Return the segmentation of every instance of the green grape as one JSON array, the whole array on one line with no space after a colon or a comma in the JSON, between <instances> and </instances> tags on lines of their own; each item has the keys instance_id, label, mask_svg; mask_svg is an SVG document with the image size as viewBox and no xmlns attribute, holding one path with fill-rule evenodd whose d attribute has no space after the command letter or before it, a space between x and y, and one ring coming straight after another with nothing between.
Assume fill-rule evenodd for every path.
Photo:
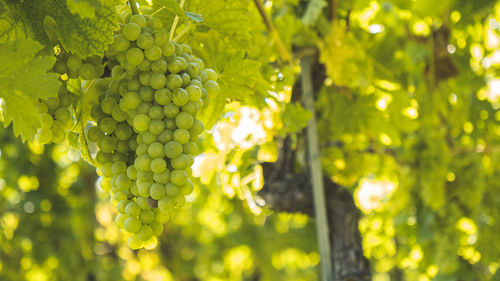
<instances>
[{"instance_id":1,"label":"green grape","mask_svg":"<svg viewBox=\"0 0 500 281\"><path fill-rule=\"evenodd\" d=\"M115 202L119 202L119 201L127 199L127 195L125 193L121 192L119 192L115 193L112 197L112 200ZM105 180L107 179L102 179Z\"/></svg>"},{"instance_id":2,"label":"green grape","mask_svg":"<svg viewBox=\"0 0 500 281\"><path fill-rule=\"evenodd\" d=\"M109 136L103 136L98 143L98 145L99 149L103 151L103 152L110 153L115 149L117 140L115 137Z\"/></svg>"},{"instance_id":3,"label":"green grape","mask_svg":"<svg viewBox=\"0 0 500 281\"><path fill-rule=\"evenodd\" d=\"M137 170L140 171L146 171L150 170L151 160L151 159L147 154L143 154L143 155L138 156L135 160L134 164Z\"/></svg>"},{"instance_id":4,"label":"green grape","mask_svg":"<svg viewBox=\"0 0 500 281\"><path fill-rule=\"evenodd\" d=\"M183 52L182 57L188 62L193 62L193 57L190 55L192 54L184 53Z\"/></svg>"},{"instance_id":5,"label":"green grape","mask_svg":"<svg viewBox=\"0 0 500 281\"><path fill-rule=\"evenodd\" d=\"M134 92L130 91L132 92L127 92L120 101L119 106L120 104L120 108L124 111L128 111L132 109L135 109L141 104L142 100L140 96L137 92Z\"/></svg>"},{"instance_id":6,"label":"green grape","mask_svg":"<svg viewBox=\"0 0 500 281\"><path fill-rule=\"evenodd\" d=\"M157 105L150 107L148 114L151 118L152 119L157 120L161 120L164 116L163 107Z\"/></svg>"},{"instance_id":7,"label":"green grape","mask_svg":"<svg viewBox=\"0 0 500 281\"><path fill-rule=\"evenodd\" d=\"M169 103L163 107L164 113L164 115L168 118L175 118L179 113L179 107L172 103Z\"/></svg>"},{"instance_id":8,"label":"green grape","mask_svg":"<svg viewBox=\"0 0 500 281\"><path fill-rule=\"evenodd\" d=\"M127 216L122 213L121 213L117 215L115 219L115 224L120 228L124 228L124 223L127 217Z\"/></svg>"},{"instance_id":9,"label":"green grape","mask_svg":"<svg viewBox=\"0 0 500 281\"><path fill-rule=\"evenodd\" d=\"M178 59L174 59L171 61L169 61L167 68L170 73L175 73L173 74L180 72L182 69L182 64Z\"/></svg>"},{"instance_id":10,"label":"green grape","mask_svg":"<svg viewBox=\"0 0 500 281\"><path fill-rule=\"evenodd\" d=\"M130 150L135 151L138 146L139 145L136 140L136 139L132 137L132 138L129 139L128 143Z\"/></svg>"},{"instance_id":11,"label":"green grape","mask_svg":"<svg viewBox=\"0 0 500 281\"><path fill-rule=\"evenodd\" d=\"M197 64L193 62L189 62L187 65L186 71L187 73L190 77L194 77L198 74L199 70L198 66Z\"/></svg>"},{"instance_id":12,"label":"green grape","mask_svg":"<svg viewBox=\"0 0 500 281\"><path fill-rule=\"evenodd\" d=\"M127 87L128 90L131 91L138 92L141 87L141 85L138 79L134 79L130 80L126 83Z\"/></svg>"},{"instance_id":13,"label":"green grape","mask_svg":"<svg viewBox=\"0 0 500 281\"><path fill-rule=\"evenodd\" d=\"M158 142L153 142L155 143L150 144L147 151L148 155L152 158L160 158L164 157L164 146L162 143Z\"/></svg>"},{"instance_id":14,"label":"green grape","mask_svg":"<svg viewBox=\"0 0 500 281\"><path fill-rule=\"evenodd\" d=\"M203 60L202 60L199 58L195 58L197 57L193 58L193 62L194 62L198 64L200 70L203 70L204 68L204 64Z\"/></svg>"},{"instance_id":15,"label":"green grape","mask_svg":"<svg viewBox=\"0 0 500 281\"><path fill-rule=\"evenodd\" d=\"M132 250L137 250L143 247L143 242L135 235L128 237L128 244L129 248L134 249Z\"/></svg>"},{"instance_id":16,"label":"green grape","mask_svg":"<svg viewBox=\"0 0 500 281\"><path fill-rule=\"evenodd\" d=\"M166 85L170 90L174 90L181 87L183 82L183 81L180 75L176 74L169 74L167 77L166 81Z\"/></svg>"},{"instance_id":17,"label":"green grape","mask_svg":"<svg viewBox=\"0 0 500 281\"><path fill-rule=\"evenodd\" d=\"M161 29L163 26L163 22L159 18L152 16L147 20L147 26L151 28L152 29Z\"/></svg>"},{"instance_id":18,"label":"green grape","mask_svg":"<svg viewBox=\"0 0 500 281\"><path fill-rule=\"evenodd\" d=\"M143 210L141 213L141 217L144 211L145 210L149 210L150 208L147 201L148 201L146 197L144 197L140 196L136 198L136 202L139 207Z\"/></svg>"},{"instance_id":19,"label":"green grape","mask_svg":"<svg viewBox=\"0 0 500 281\"><path fill-rule=\"evenodd\" d=\"M127 141L123 140L118 140L117 142L115 151L118 153L123 154L127 154L129 151L129 146Z\"/></svg>"},{"instance_id":20,"label":"green grape","mask_svg":"<svg viewBox=\"0 0 500 281\"><path fill-rule=\"evenodd\" d=\"M165 187L166 195L170 197L174 197L178 195L180 191L180 187L172 183L169 183L165 185Z\"/></svg>"},{"instance_id":21,"label":"green grape","mask_svg":"<svg viewBox=\"0 0 500 281\"><path fill-rule=\"evenodd\" d=\"M173 140L173 134L172 130L168 129L164 129L162 133L159 135L158 136L158 141L163 144L167 143L169 141Z\"/></svg>"},{"instance_id":22,"label":"green grape","mask_svg":"<svg viewBox=\"0 0 500 281\"><path fill-rule=\"evenodd\" d=\"M174 41L173 42L175 49L175 55L177 56L181 56L183 52L182 49L181 45L178 43Z\"/></svg>"},{"instance_id":23,"label":"green grape","mask_svg":"<svg viewBox=\"0 0 500 281\"><path fill-rule=\"evenodd\" d=\"M145 132L142 136L143 140L143 142L147 145L151 144L157 140L157 138L155 134L154 136L151 132L147 131L149 132Z\"/></svg>"},{"instance_id":24,"label":"green grape","mask_svg":"<svg viewBox=\"0 0 500 281\"><path fill-rule=\"evenodd\" d=\"M62 60L57 60L52 69L53 69L53 71L61 75L67 73L68 71L68 69L66 65L66 62Z\"/></svg>"},{"instance_id":25,"label":"green grape","mask_svg":"<svg viewBox=\"0 0 500 281\"><path fill-rule=\"evenodd\" d=\"M150 169L155 173L160 173L164 171L165 171L166 167L166 162L164 159L160 158L156 158L151 161Z\"/></svg>"},{"instance_id":26,"label":"green grape","mask_svg":"<svg viewBox=\"0 0 500 281\"><path fill-rule=\"evenodd\" d=\"M120 140L127 140L131 137L133 133L132 129L129 125L124 123L121 123L116 126L115 133L116 137Z\"/></svg>"},{"instance_id":27,"label":"green grape","mask_svg":"<svg viewBox=\"0 0 500 281\"><path fill-rule=\"evenodd\" d=\"M149 131L149 132L156 136L162 133L164 129L164 122L161 120L153 120L150 122Z\"/></svg>"},{"instance_id":28,"label":"green grape","mask_svg":"<svg viewBox=\"0 0 500 281\"><path fill-rule=\"evenodd\" d=\"M166 169L163 172L159 173L154 173L154 174L153 178L155 182L162 184L166 184L169 182L170 170Z\"/></svg>"},{"instance_id":29,"label":"green grape","mask_svg":"<svg viewBox=\"0 0 500 281\"><path fill-rule=\"evenodd\" d=\"M180 156L170 161L173 168L178 170L182 170L188 167L189 167L189 157L185 154L181 154Z\"/></svg>"},{"instance_id":30,"label":"green grape","mask_svg":"<svg viewBox=\"0 0 500 281\"><path fill-rule=\"evenodd\" d=\"M171 159L177 158L178 157L182 154L182 150L183 150L182 146L179 142L175 141L169 141L171 142L167 142L164 147L165 152L165 156Z\"/></svg>"},{"instance_id":31,"label":"green grape","mask_svg":"<svg viewBox=\"0 0 500 281\"><path fill-rule=\"evenodd\" d=\"M144 114L139 114L134 117L133 122L134 129L139 132L143 132L149 129L149 123L151 122L151 118L148 115Z\"/></svg>"},{"instance_id":32,"label":"green grape","mask_svg":"<svg viewBox=\"0 0 500 281\"><path fill-rule=\"evenodd\" d=\"M153 173L150 171L138 171L137 174L137 180L143 182L151 182L153 179Z\"/></svg>"},{"instance_id":33,"label":"green grape","mask_svg":"<svg viewBox=\"0 0 500 281\"><path fill-rule=\"evenodd\" d=\"M154 91L151 87L147 86L143 86L145 87L141 87L139 91L139 95L140 95L142 100L148 102L149 102L153 101L154 97Z\"/></svg>"},{"instance_id":34,"label":"green grape","mask_svg":"<svg viewBox=\"0 0 500 281\"><path fill-rule=\"evenodd\" d=\"M119 105L115 105L112 110L111 114L113 119L117 121L118 122L122 122L126 120L128 116L127 113L122 110L121 110Z\"/></svg>"},{"instance_id":35,"label":"green grape","mask_svg":"<svg viewBox=\"0 0 500 281\"><path fill-rule=\"evenodd\" d=\"M102 175L106 177L111 177L113 176L112 169L112 163L110 162L103 164L100 169Z\"/></svg>"},{"instance_id":36,"label":"green grape","mask_svg":"<svg viewBox=\"0 0 500 281\"><path fill-rule=\"evenodd\" d=\"M92 80L96 78L97 78L96 72L96 68L91 64L87 63L84 63L80 68L78 73L81 78L85 80Z\"/></svg>"},{"instance_id":37,"label":"green grape","mask_svg":"<svg viewBox=\"0 0 500 281\"><path fill-rule=\"evenodd\" d=\"M154 100L160 105L167 105L169 102L170 104L172 92L167 88L163 88L158 90L157 90L154 95Z\"/></svg>"},{"instance_id":38,"label":"green grape","mask_svg":"<svg viewBox=\"0 0 500 281\"><path fill-rule=\"evenodd\" d=\"M149 112L150 107L151 109L152 104L148 102L142 102L138 108L137 111L138 114L145 114L149 116L148 114Z\"/></svg>"},{"instance_id":39,"label":"green grape","mask_svg":"<svg viewBox=\"0 0 500 281\"><path fill-rule=\"evenodd\" d=\"M202 133L204 129L204 125L203 124L200 120L194 118L192 126L189 129L190 135L193 137L195 137Z\"/></svg>"},{"instance_id":40,"label":"green grape","mask_svg":"<svg viewBox=\"0 0 500 281\"><path fill-rule=\"evenodd\" d=\"M192 141L187 142L189 143L183 145L183 152L185 153L193 156L197 154L197 152L198 148L196 143Z\"/></svg>"},{"instance_id":41,"label":"green grape","mask_svg":"<svg viewBox=\"0 0 500 281\"><path fill-rule=\"evenodd\" d=\"M181 56L177 57L176 56L176 60L178 60L180 64L180 69L182 70L186 70L187 68L187 62L185 58Z\"/></svg>"},{"instance_id":42,"label":"green grape","mask_svg":"<svg viewBox=\"0 0 500 281\"><path fill-rule=\"evenodd\" d=\"M188 179L187 184L183 185L180 190L180 193L183 195L188 195L192 193L194 189L194 187L192 181Z\"/></svg>"},{"instance_id":43,"label":"green grape","mask_svg":"<svg viewBox=\"0 0 500 281\"><path fill-rule=\"evenodd\" d=\"M181 110L184 112L191 114L193 116L194 116L198 113L199 109L199 105L195 102L190 101L185 105L181 107Z\"/></svg>"},{"instance_id":44,"label":"green grape","mask_svg":"<svg viewBox=\"0 0 500 281\"><path fill-rule=\"evenodd\" d=\"M176 170L172 170L170 174L170 181L174 184L180 186L181 186L187 183L188 176L187 175L186 171L182 170L179 170L175 169Z\"/></svg>"},{"instance_id":45,"label":"green grape","mask_svg":"<svg viewBox=\"0 0 500 281\"><path fill-rule=\"evenodd\" d=\"M43 128L51 128L53 124L54 121L52 116L50 114L46 113L42 113L38 116L40 116L41 126ZM163 115L163 112L162 113Z\"/></svg>"},{"instance_id":46,"label":"green grape","mask_svg":"<svg viewBox=\"0 0 500 281\"><path fill-rule=\"evenodd\" d=\"M39 128L35 137L36 141L42 144L46 144L50 142L52 140L53 136L51 129L47 128Z\"/></svg>"},{"instance_id":47,"label":"green grape","mask_svg":"<svg viewBox=\"0 0 500 281\"><path fill-rule=\"evenodd\" d=\"M111 43L111 48L112 48L118 52L122 52L127 50L130 46L130 41L122 35L120 34L118 34L114 36L114 40L112 44Z\"/></svg>"},{"instance_id":48,"label":"green grape","mask_svg":"<svg viewBox=\"0 0 500 281\"><path fill-rule=\"evenodd\" d=\"M189 85L190 85L191 78L190 78L189 74L186 73L182 73L181 75L182 83L182 87L184 87L184 88Z\"/></svg>"},{"instance_id":49,"label":"green grape","mask_svg":"<svg viewBox=\"0 0 500 281\"><path fill-rule=\"evenodd\" d=\"M70 94L68 93L66 93L59 96L60 103L60 107L69 107L73 102L73 96Z\"/></svg>"},{"instance_id":50,"label":"green grape","mask_svg":"<svg viewBox=\"0 0 500 281\"><path fill-rule=\"evenodd\" d=\"M141 33L138 38L137 41L137 46L142 49L147 49L152 47L154 43L153 37L151 34L147 33Z\"/></svg>"},{"instance_id":51,"label":"green grape","mask_svg":"<svg viewBox=\"0 0 500 281\"><path fill-rule=\"evenodd\" d=\"M147 241L152 238L153 234L153 230L152 230L151 226L143 224L139 231L137 233L137 237L142 241Z\"/></svg>"},{"instance_id":52,"label":"green grape","mask_svg":"<svg viewBox=\"0 0 500 281\"><path fill-rule=\"evenodd\" d=\"M157 183L155 183L151 186L150 190L150 194L153 199L158 200L164 197L165 195L165 187L161 184Z\"/></svg>"},{"instance_id":53,"label":"green grape","mask_svg":"<svg viewBox=\"0 0 500 281\"><path fill-rule=\"evenodd\" d=\"M151 70L154 72L161 73L165 73L167 70L167 62L163 59L159 59L159 60L152 62L151 66Z\"/></svg>"},{"instance_id":54,"label":"green grape","mask_svg":"<svg viewBox=\"0 0 500 281\"><path fill-rule=\"evenodd\" d=\"M220 90L218 85L217 82L216 82L212 80L208 80L204 85L206 90L208 94L208 98L211 99L215 97L219 92Z\"/></svg>"},{"instance_id":55,"label":"green grape","mask_svg":"<svg viewBox=\"0 0 500 281\"><path fill-rule=\"evenodd\" d=\"M109 179L107 178L100 178L99 183L99 187L104 191L110 191L111 189L111 184Z\"/></svg>"},{"instance_id":56,"label":"green grape","mask_svg":"<svg viewBox=\"0 0 500 281\"><path fill-rule=\"evenodd\" d=\"M132 165L127 167L126 172L127 175L130 179L135 180L137 179L137 168L136 170L135 166Z\"/></svg>"},{"instance_id":57,"label":"green grape","mask_svg":"<svg viewBox=\"0 0 500 281\"><path fill-rule=\"evenodd\" d=\"M165 120L164 118L165 128L171 130L175 130L177 128L175 122L175 120L173 119L166 118Z\"/></svg>"},{"instance_id":58,"label":"green grape","mask_svg":"<svg viewBox=\"0 0 500 281\"><path fill-rule=\"evenodd\" d=\"M170 57L174 55L175 53L175 47L172 40L171 42L170 40L164 44L162 48L162 52L165 57Z\"/></svg>"},{"instance_id":59,"label":"green grape","mask_svg":"<svg viewBox=\"0 0 500 281\"><path fill-rule=\"evenodd\" d=\"M99 126L104 133L109 134L113 133L115 131L116 127L116 121L113 119L109 117L105 117L107 118L103 118L99 124Z\"/></svg>"},{"instance_id":60,"label":"green grape","mask_svg":"<svg viewBox=\"0 0 500 281\"><path fill-rule=\"evenodd\" d=\"M137 66L137 69L141 71L149 71L151 66L151 61L146 58L145 58L142 63Z\"/></svg>"},{"instance_id":61,"label":"green grape","mask_svg":"<svg viewBox=\"0 0 500 281\"><path fill-rule=\"evenodd\" d=\"M77 72L80 68L82 65L82 61L78 56L74 55L70 55L67 59L66 61L66 65L69 70Z\"/></svg>"},{"instance_id":62,"label":"green grape","mask_svg":"<svg viewBox=\"0 0 500 281\"><path fill-rule=\"evenodd\" d=\"M142 72L139 77L139 80L141 84L145 86L149 86L151 85L151 81L152 73L148 71L149 72Z\"/></svg>"},{"instance_id":63,"label":"green grape","mask_svg":"<svg viewBox=\"0 0 500 281\"><path fill-rule=\"evenodd\" d=\"M142 223L141 222L138 218L133 217L129 217L125 220L124 225L125 230L129 232L130 233L137 233L141 228Z\"/></svg>"},{"instance_id":64,"label":"green grape","mask_svg":"<svg viewBox=\"0 0 500 281\"><path fill-rule=\"evenodd\" d=\"M205 69L204 70L207 75L208 80L217 81L217 73L212 69L207 68Z\"/></svg>"},{"instance_id":65,"label":"green grape","mask_svg":"<svg viewBox=\"0 0 500 281\"><path fill-rule=\"evenodd\" d=\"M173 211L174 205L175 203L173 199L167 196L164 196L162 199L158 200L158 207L162 213L168 214L172 209Z\"/></svg>"},{"instance_id":66,"label":"green grape","mask_svg":"<svg viewBox=\"0 0 500 281\"><path fill-rule=\"evenodd\" d=\"M138 189L137 184L136 182L132 182L132 184L130 188L130 192L133 196L138 197L136 196L140 196Z\"/></svg>"},{"instance_id":67,"label":"green grape","mask_svg":"<svg viewBox=\"0 0 500 281\"><path fill-rule=\"evenodd\" d=\"M202 87L202 83L201 81L196 79L192 79L190 82L190 85L195 86L197 86L201 88Z\"/></svg>"},{"instance_id":68,"label":"green grape","mask_svg":"<svg viewBox=\"0 0 500 281\"><path fill-rule=\"evenodd\" d=\"M117 161L113 163L112 164L112 171L113 175L119 175L126 172L127 167L125 163L121 161Z\"/></svg>"},{"instance_id":69,"label":"green grape","mask_svg":"<svg viewBox=\"0 0 500 281\"><path fill-rule=\"evenodd\" d=\"M130 41L136 41L139 36L141 32L141 27L135 23L133 22L129 22L131 23L128 23L123 26L122 33L125 38Z\"/></svg>"},{"instance_id":70,"label":"green grape","mask_svg":"<svg viewBox=\"0 0 500 281\"><path fill-rule=\"evenodd\" d=\"M125 212L128 216L133 217L137 217L140 215L141 211L140 207L136 204L138 203L132 201L128 203L125 209Z\"/></svg>"},{"instance_id":71,"label":"green grape","mask_svg":"<svg viewBox=\"0 0 500 281\"><path fill-rule=\"evenodd\" d=\"M208 76L204 70L200 70L198 75L200 76L202 84L203 83L204 83L208 80Z\"/></svg>"},{"instance_id":72,"label":"green grape","mask_svg":"<svg viewBox=\"0 0 500 281\"><path fill-rule=\"evenodd\" d=\"M172 100L173 103L178 106L182 106L186 104L189 100L189 95L187 91L181 88L178 88L173 91Z\"/></svg>"},{"instance_id":73,"label":"green grape","mask_svg":"<svg viewBox=\"0 0 500 281\"><path fill-rule=\"evenodd\" d=\"M55 143L59 143L63 142L66 138L66 134L63 128L53 127L52 130L52 135L53 133L52 140Z\"/></svg>"},{"instance_id":74,"label":"green grape","mask_svg":"<svg viewBox=\"0 0 500 281\"><path fill-rule=\"evenodd\" d=\"M109 114L111 114L114 107L117 103L116 99L113 98L109 96L103 99L100 104L101 105L101 109L104 113Z\"/></svg>"},{"instance_id":75,"label":"green grape","mask_svg":"<svg viewBox=\"0 0 500 281\"><path fill-rule=\"evenodd\" d=\"M47 113L48 111L47 105L46 105L43 103L37 103L36 105L36 109L38 113Z\"/></svg>"},{"instance_id":76,"label":"green grape","mask_svg":"<svg viewBox=\"0 0 500 281\"><path fill-rule=\"evenodd\" d=\"M178 128L184 129L188 129L192 127L194 123L194 120L192 115L186 112L181 112L176 116L175 121L175 122Z\"/></svg>"},{"instance_id":77,"label":"green grape","mask_svg":"<svg viewBox=\"0 0 500 281\"><path fill-rule=\"evenodd\" d=\"M129 21L130 22L136 23L140 28L142 28L146 27L147 22L144 16L136 14L132 16L131 17Z\"/></svg>"},{"instance_id":78,"label":"green grape","mask_svg":"<svg viewBox=\"0 0 500 281\"><path fill-rule=\"evenodd\" d=\"M152 88L155 89L160 89L164 87L167 81L167 79L163 73L158 73L156 72L151 75L150 83Z\"/></svg>"},{"instance_id":79,"label":"green grape","mask_svg":"<svg viewBox=\"0 0 500 281\"><path fill-rule=\"evenodd\" d=\"M125 214L125 209L127 205L130 201L127 199L119 201L116 207L117 211L122 214ZM123 221L125 220L124 218Z\"/></svg>"},{"instance_id":80,"label":"green grape","mask_svg":"<svg viewBox=\"0 0 500 281\"><path fill-rule=\"evenodd\" d=\"M201 87L200 87L196 85L190 85L186 88L187 94L188 92L189 100L192 101L196 101L201 98L202 92Z\"/></svg>"},{"instance_id":81,"label":"green grape","mask_svg":"<svg viewBox=\"0 0 500 281\"><path fill-rule=\"evenodd\" d=\"M125 173L118 175L115 182L116 186L121 190L127 190L130 186L132 183L131 181Z\"/></svg>"},{"instance_id":82,"label":"green grape","mask_svg":"<svg viewBox=\"0 0 500 281\"><path fill-rule=\"evenodd\" d=\"M155 45L163 47L162 48L162 52L165 56L164 50L165 50L164 46L168 40L169 38L169 33L162 29L158 29L153 31L154 43Z\"/></svg>"},{"instance_id":83,"label":"green grape","mask_svg":"<svg viewBox=\"0 0 500 281\"><path fill-rule=\"evenodd\" d=\"M178 129L174 131L173 135L173 139L181 144L186 144L190 139L190 135L187 129Z\"/></svg>"},{"instance_id":84,"label":"green grape","mask_svg":"<svg viewBox=\"0 0 500 281\"><path fill-rule=\"evenodd\" d=\"M192 51L190 46L186 44L181 44L182 50L182 52L189 54L192 54Z\"/></svg>"},{"instance_id":85,"label":"green grape","mask_svg":"<svg viewBox=\"0 0 500 281\"><path fill-rule=\"evenodd\" d=\"M95 159L97 163L102 165L104 164L112 161L112 154L103 152L104 151L99 151L96 156L96 159Z\"/></svg>"},{"instance_id":86,"label":"green grape","mask_svg":"<svg viewBox=\"0 0 500 281\"><path fill-rule=\"evenodd\" d=\"M162 56L162 50L159 46L153 45L153 46L149 48L144 51L145 57L152 61L155 61L161 58Z\"/></svg>"},{"instance_id":87,"label":"green grape","mask_svg":"<svg viewBox=\"0 0 500 281\"><path fill-rule=\"evenodd\" d=\"M155 222L151 225L153 230L153 235L157 237L161 235L164 229L162 224L158 222Z\"/></svg>"},{"instance_id":88,"label":"green grape","mask_svg":"<svg viewBox=\"0 0 500 281\"><path fill-rule=\"evenodd\" d=\"M132 48L127 51L126 56L127 62L132 65L136 66L140 64L144 61L144 54L142 50L138 48Z\"/></svg>"},{"instance_id":89,"label":"green grape","mask_svg":"<svg viewBox=\"0 0 500 281\"><path fill-rule=\"evenodd\" d=\"M153 183L151 182L141 182L138 187L139 193L141 196L146 197L146 198L150 196L149 190Z\"/></svg>"},{"instance_id":90,"label":"green grape","mask_svg":"<svg viewBox=\"0 0 500 281\"><path fill-rule=\"evenodd\" d=\"M44 101L46 105L49 110L56 110L59 106L59 99L54 97L49 97L51 98L48 98Z\"/></svg>"},{"instance_id":91,"label":"green grape","mask_svg":"<svg viewBox=\"0 0 500 281\"><path fill-rule=\"evenodd\" d=\"M142 211L139 218L142 222L142 223L147 224L152 224L154 221L155 217L155 213L151 209L147 209Z\"/></svg>"}]
</instances>

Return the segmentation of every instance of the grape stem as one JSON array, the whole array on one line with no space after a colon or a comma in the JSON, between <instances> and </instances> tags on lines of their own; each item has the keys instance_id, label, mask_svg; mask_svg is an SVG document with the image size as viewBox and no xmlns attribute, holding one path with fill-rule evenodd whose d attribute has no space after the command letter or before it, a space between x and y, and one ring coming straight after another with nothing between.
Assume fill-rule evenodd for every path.
<instances>
[{"instance_id":1,"label":"grape stem","mask_svg":"<svg viewBox=\"0 0 500 281\"><path fill-rule=\"evenodd\" d=\"M137 9L137 4L135 0L129 0L128 2L130 7L132 11L132 14L139 14L138 7Z\"/></svg>"},{"instance_id":2,"label":"grape stem","mask_svg":"<svg viewBox=\"0 0 500 281\"><path fill-rule=\"evenodd\" d=\"M170 32L170 40L174 39L173 38L173 36L175 32L176 27L179 21L179 17L180 16L176 15L173 22ZM185 2L185 0L181 0L180 3L180 7L182 8Z\"/></svg>"}]
</instances>

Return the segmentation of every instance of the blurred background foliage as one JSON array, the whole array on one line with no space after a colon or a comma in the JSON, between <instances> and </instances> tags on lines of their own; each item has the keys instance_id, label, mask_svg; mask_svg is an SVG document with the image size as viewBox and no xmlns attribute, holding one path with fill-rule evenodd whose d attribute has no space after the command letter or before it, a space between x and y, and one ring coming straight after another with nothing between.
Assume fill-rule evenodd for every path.
<instances>
[{"instance_id":1,"label":"blurred background foliage","mask_svg":"<svg viewBox=\"0 0 500 281\"><path fill-rule=\"evenodd\" d=\"M317 109L324 170L334 181L350 190L364 215L359 224L366 257L370 259L374 281L401 280L435 281L500 280L500 117L500 3L485 0L407 1L328 1L276 0L263 3L287 50L298 56L313 45L326 69L326 76L317 95ZM203 15L204 23L183 22L178 27L179 41L190 43L197 55L219 72L246 77L224 87L237 86L239 98L229 100L222 96L215 102L222 106L227 102L221 120L202 137L203 154L196 159L194 172L199 178L185 208L170 217L156 250L131 251L113 222L115 214L106 194L100 189L95 171L81 160L78 151L66 145L41 146L34 143L24 145L12 135L11 129L0 129L0 280L202 280L211 281L234 280L318 280L319 268L314 221L302 214L272 213L257 193L263 186L261 162L277 160L279 137L290 136L295 140L311 115L298 104L292 101L292 88L301 73L298 58L283 64L284 51L275 47L276 37L267 30L252 1L188 1L185 9ZM138 1L145 12L158 10L166 1ZM165 10L157 13L168 23L173 19Z\"/></svg>"}]
</instances>

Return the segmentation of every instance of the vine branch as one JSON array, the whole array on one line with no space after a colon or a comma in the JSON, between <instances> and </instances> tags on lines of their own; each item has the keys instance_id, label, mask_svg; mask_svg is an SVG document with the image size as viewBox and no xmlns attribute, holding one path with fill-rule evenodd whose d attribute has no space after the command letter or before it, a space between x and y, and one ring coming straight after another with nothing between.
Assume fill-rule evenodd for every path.
<instances>
[{"instance_id":1,"label":"vine branch","mask_svg":"<svg viewBox=\"0 0 500 281\"><path fill-rule=\"evenodd\" d=\"M176 27L179 21L179 17L180 16L176 15L173 22L172 27L170 31L170 40L172 40L173 39ZM185 0L181 0L180 3L180 7L182 8L185 2Z\"/></svg>"},{"instance_id":2,"label":"vine branch","mask_svg":"<svg viewBox=\"0 0 500 281\"><path fill-rule=\"evenodd\" d=\"M130 7L132 11L132 14L140 14L138 10L136 1L134 0L129 0L128 2Z\"/></svg>"},{"instance_id":3,"label":"vine branch","mask_svg":"<svg viewBox=\"0 0 500 281\"><path fill-rule=\"evenodd\" d=\"M277 47L281 57L285 63L290 62L292 57L290 53L287 49L279 34L277 30L274 26L270 18L265 11L264 7L261 2L260 0L254 0L253 2L258 10L261 17L267 29L271 36L275 41Z\"/></svg>"}]
</instances>

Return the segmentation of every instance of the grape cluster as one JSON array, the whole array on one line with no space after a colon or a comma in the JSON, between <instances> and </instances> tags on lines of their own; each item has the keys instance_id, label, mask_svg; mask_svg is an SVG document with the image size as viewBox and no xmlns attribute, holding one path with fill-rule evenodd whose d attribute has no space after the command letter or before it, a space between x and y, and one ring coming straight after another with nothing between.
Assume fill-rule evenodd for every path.
<instances>
[{"instance_id":1,"label":"grape cluster","mask_svg":"<svg viewBox=\"0 0 500 281\"><path fill-rule=\"evenodd\" d=\"M91 115L97 125L88 129L87 135L89 140L96 143L99 149L95 161L98 172L102 177L100 184L102 189L109 192L118 212L115 221L118 226L130 233L128 245L134 249L156 245L156 236L162 233L164 223L173 209L182 206L185 202L185 196L193 192L191 164L198 151L197 137L204 129L202 122L196 118L197 114L219 90L216 71L204 67L203 61L193 55L190 47L170 40L161 20L154 17L133 15L121 28L106 54L109 65L112 65L111 78L96 80L95 87L99 95L99 104L92 108Z\"/></svg>"},{"instance_id":2,"label":"grape cluster","mask_svg":"<svg viewBox=\"0 0 500 281\"><path fill-rule=\"evenodd\" d=\"M84 80L92 80L102 76L104 73L104 67L102 63L102 59L97 56L93 56L83 60L77 55L61 51L55 64L52 70L62 75L66 74L70 78L74 79L80 77Z\"/></svg>"},{"instance_id":3,"label":"grape cluster","mask_svg":"<svg viewBox=\"0 0 500 281\"><path fill-rule=\"evenodd\" d=\"M74 121L72 116L71 107L75 99L75 96L67 90L65 83L59 88L58 96L42 99L40 99L36 106L38 112L40 117L41 126L37 131L35 138L36 141L42 144L46 144L50 142L60 143L66 140L67 132L72 129L74 125Z\"/></svg>"}]
</instances>

